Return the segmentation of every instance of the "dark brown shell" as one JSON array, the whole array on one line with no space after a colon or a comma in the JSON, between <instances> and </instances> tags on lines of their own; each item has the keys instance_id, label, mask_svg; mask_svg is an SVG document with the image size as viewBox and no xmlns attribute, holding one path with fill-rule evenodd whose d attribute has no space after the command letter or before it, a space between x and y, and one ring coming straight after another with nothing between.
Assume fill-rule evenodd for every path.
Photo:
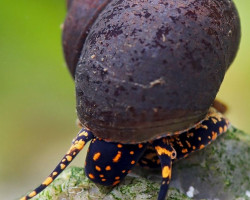
<instances>
[{"instance_id":1,"label":"dark brown shell","mask_svg":"<svg viewBox=\"0 0 250 200\"><path fill-rule=\"evenodd\" d=\"M65 59L70 72L74 78L76 66L80 56L82 48L88 33L89 29L98 15L101 11L107 4L111 0L67 0L67 4L68 12L64 25L63 32L63 46Z\"/></svg>"},{"instance_id":2,"label":"dark brown shell","mask_svg":"<svg viewBox=\"0 0 250 200\"><path fill-rule=\"evenodd\" d=\"M87 37L84 41L82 52L75 73L77 103L77 110L79 118L82 124L91 129L95 135L107 140L126 143L133 143L151 140L168 132L170 136L175 131L186 129L203 119L214 100L223 79L226 71L236 55L240 39L240 24L238 14L232 1L224 0L178 0L112 0L95 18L95 23L88 25L89 33L84 32Z\"/></svg>"}]
</instances>

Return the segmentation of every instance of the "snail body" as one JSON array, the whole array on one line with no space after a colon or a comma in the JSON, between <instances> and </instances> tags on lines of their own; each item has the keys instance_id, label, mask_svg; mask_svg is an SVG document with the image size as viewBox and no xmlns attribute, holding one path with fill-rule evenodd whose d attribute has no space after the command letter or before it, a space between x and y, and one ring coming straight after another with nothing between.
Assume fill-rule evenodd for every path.
<instances>
[{"instance_id":1,"label":"snail body","mask_svg":"<svg viewBox=\"0 0 250 200\"><path fill-rule=\"evenodd\" d=\"M147 0L143 1L131 0L96 0L92 1L78 0L70 0L68 4L68 15L65 21L63 37L64 51L67 64L76 84L77 111L79 119L84 128L79 132L70 149L47 179L36 189L22 199L30 199L48 186L65 168L85 145L88 141L92 140L86 160L85 170L88 177L96 183L115 186L127 175L136 163L153 168L162 167L162 182L159 194L158 200L165 199L171 175L172 161L188 156L192 152L203 148L227 130L230 123L224 116L211 107L222 82L226 71L234 59L239 45L240 37L240 24L238 14L232 1L223 0L219 1L193 0L184 1L162 0ZM150 160L148 154L153 152L160 160Z\"/></svg>"}]
</instances>

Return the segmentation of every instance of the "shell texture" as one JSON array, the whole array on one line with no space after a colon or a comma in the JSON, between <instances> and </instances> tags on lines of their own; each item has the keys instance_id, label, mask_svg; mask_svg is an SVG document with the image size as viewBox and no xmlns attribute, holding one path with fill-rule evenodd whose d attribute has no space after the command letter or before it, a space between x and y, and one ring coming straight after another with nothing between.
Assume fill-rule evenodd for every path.
<instances>
[{"instance_id":1,"label":"shell texture","mask_svg":"<svg viewBox=\"0 0 250 200\"><path fill-rule=\"evenodd\" d=\"M75 72L71 71L75 77L78 115L82 124L88 128L97 136L109 141L128 143L136 143L151 140L164 134L172 135L190 127L199 122L206 116L209 108L213 102L223 80L226 71L234 59L238 48L240 37L240 26L239 17L233 2L228 0L188 0L184 1L164 0L112 0L100 9L98 15L88 26L88 30L85 34L81 52Z\"/></svg>"}]
</instances>

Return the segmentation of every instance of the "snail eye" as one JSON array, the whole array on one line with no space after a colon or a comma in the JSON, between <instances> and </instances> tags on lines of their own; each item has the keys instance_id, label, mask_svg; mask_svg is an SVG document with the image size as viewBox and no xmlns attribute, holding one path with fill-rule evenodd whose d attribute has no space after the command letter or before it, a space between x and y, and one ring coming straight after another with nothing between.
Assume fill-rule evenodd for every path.
<instances>
[{"instance_id":1,"label":"snail eye","mask_svg":"<svg viewBox=\"0 0 250 200\"><path fill-rule=\"evenodd\" d=\"M171 159L175 159L177 156L177 154L175 150L173 153L172 151Z\"/></svg>"}]
</instances>

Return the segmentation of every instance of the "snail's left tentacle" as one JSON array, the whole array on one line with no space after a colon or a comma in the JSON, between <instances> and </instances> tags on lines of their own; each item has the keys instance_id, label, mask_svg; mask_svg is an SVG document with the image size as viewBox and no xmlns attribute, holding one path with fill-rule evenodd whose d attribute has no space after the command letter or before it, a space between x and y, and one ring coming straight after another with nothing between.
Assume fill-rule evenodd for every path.
<instances>
[{"instance_id":1,"label":"snail's left tentacle","mask_svg":"<svg viewBox=\"0 0 250 200\"><path fill-rule=\"evenodd\" d=\"M173 148L169 143L167 139L168 138L160 138L162 139L155 140L152 144L156 151L161 163L162 173L162 180L160 189L158 197L158 200L164 200L166 196L168 189L169 183L171 178L172 168L172 159L175 159L176 155L176 151Z\"/></svg>"},{"instance_id":2,"label":"snail's left tentacle","mask_svg":"<svg viewBox=\"0 0 250 200\"><path fill-rule=\"evenodd\" d=\"M51 173L45 180L41 185L31 192L26 196L20 199L21 200L25 200L30 199L42 191L64 170L71 162L82 149L88 141L94 138L93 134L89 131L83 128L78 134L76 138L74 139L70 148L66 154L64 156L56 167Z\"/></svg>"},{"instance_id":3,"label":"snail's left tentacle","mask_svg":"<svg viewBox=\"0 0 250 200\"><path fill-rule=\"evenodd\" d=\"M130 171L134 167L145 150L147 145L146 143L142 144L123 144L111 142L107 142L101 139L95 138L97 139L92 140L91 144L90 144L86 159L85 168L86 175L94 182L100 184L108 186L117 185Z\"/></svg>"}]
</instances>

